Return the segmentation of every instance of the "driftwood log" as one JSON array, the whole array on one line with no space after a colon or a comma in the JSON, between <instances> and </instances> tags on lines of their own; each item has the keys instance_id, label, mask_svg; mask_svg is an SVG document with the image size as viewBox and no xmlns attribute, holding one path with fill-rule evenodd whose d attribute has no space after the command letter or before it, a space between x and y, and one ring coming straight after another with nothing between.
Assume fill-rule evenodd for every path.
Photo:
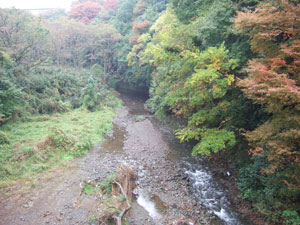
<instances>
[{"instance_id":1,"label":"driftwood log","mask_svg":"<svg viewBox=\"0 0 300 225\"><path fill-rule=\"evenodd\" d=\"M122 219L125 214L131 207L131 205L127 195L123 188L121 184L115 181L114 180L114 184L118 185L120 189L126 200L127 206L125 209L123 209L119 216L114 216L115 220L117 221L117 225L122 225Z\"/></svg>"}]
</instances>

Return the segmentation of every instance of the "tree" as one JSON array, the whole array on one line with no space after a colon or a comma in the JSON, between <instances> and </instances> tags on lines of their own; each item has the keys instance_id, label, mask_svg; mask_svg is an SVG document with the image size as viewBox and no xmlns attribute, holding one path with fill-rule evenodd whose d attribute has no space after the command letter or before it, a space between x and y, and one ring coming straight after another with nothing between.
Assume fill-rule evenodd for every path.
<instances>
[{"instance_id":1,"label":"tree","mask_svg":"<svg viewBox=\"0 0 300 225\"><path fill-rule=\"evenodd\" d=\"M118 8L118 1L120 0L106 0L103 7L105 7L103 8L107 11L111 10L116 11Z\"/></svg>"},{"instance_id":2,"label":"tree","mask_svg":"<svg viewBox=\"0 0 300 225\"><path fill-rule=\"evenodd\" d=\"M194 73L185 80L184 84L171 86L168 101L174 113L181 115L188 120L188 125L183 129L177 130L176 134L181 141L188 141L192 139L199 141L193 148L193 155L201 154L202 155L210 155L214 152L218 152L225 149L232 148L236 143L234 131L224 127L224 124L231 120L231 116L226 118L226 112L231 104L226 98L227 91L232 89L232 85L235 79L231 71L238 65L235 61L228 58L226 51L223 44L219 48L211 47L201 53L193 52L185 52L184 57L194 61Z\"/></svg>"},{"instance_id":3,"label":"tree","mask_svg":"<svg viewBox=\"0 0 300 225\"><path fill-rule=\"evenodd\" d=\"M194 25L192 24L186 25L180 22L170 9L162 15L150 29L152 35L152 39L150 34L145 34L140 37L137 45L135 45L128 57L129 63L142 65L148 62L156 68L152 73L153 79L151 94L150 105L154 106L154 111L161 112L171 111L174 115L186 119L188 123L184 128L175 132L178 138L182 141L196 140L197 144L193 150L193 154L209 155L215 152L233 147L235 144L235 136L233 130L227 128L224 124L233 119L226 112L232 104L227 100L227 92L233 88L234 78L232 72L237 66L236 60L231 60L228 56L228 51L225 50L224 44L219 47L210 47L201 53L193 43Z\"/></svg>"},{"instance_id":4,"label":"tree","mask_svg":"<svg viewBox=\"0 0 300 225\"><path fill-rule=\"evenodd\" d=\"M265 106L267 111L272 114L271 119L255 130L247 133L249 140L255 148L253 154L261 154L266 153L271 164L267 172L275 172L278 167L285 167L293 165L298 167L300 160L299 142L300 134L300 78L299 74L300 68L300 21L299 17L300 11L300 7L283 0L280 4L261 4L259 8L254 12L239 13L237 18L236 27L248 32L251 39L252 50L261 57L250 60L247 69L249 76L245 79L241 80L239 84L248 97Z\"/></svg>"},{"instance_id":5,"label":"tree","mask_svg":"<svg viewBox=\"0 0 300 225\"><path fill-rule=\"evenodd\" d=\"M19 65L27 68L27 69L44 61L47 59L46 53L47 51L47 41L48 31L43 25L42 27L41 21L37 18L24 11L16 9L0 9L0 46L11 58L15 62Z\"/></svg>"},{"instance_id":6,"label":"tree","mask_svg":"<svg viewBox=\"0 0 300 225\"><path fill-rule=\"evenodd\" d=\"M267 121L252 131L247 131L246 136L252 148L250 152L255 162L265 157L267 162L259 171L261 179L262 187L254 187L257 189L256 193L248 196L257 196L262 193L263 202L267 202L273 196L277 196L276 205L271 201L265 205L272 209L262 210L274 216L277 209L284 211L281 217L285 217L291 209L299 210L300 182L300 87L300 15L300 6L289 1L285 0L260 4L258 8L253 12L239 12L236 21L236 27L249 35L252 51L256 54L256 58L249 60L247 69L248 75L246 78L239 81L239 85L248 98L252 99L257 103L263 105L265 109L271 116ZM299 221L296 211L291 211L296 215L295 220ZM248 193L251 188L247 184ZM251 199L256 202L258 198ZM270 197L270 189L273 193Z\"/></svg>"},{"instance_id":7,"label":"tree","mask_svg":"<svg viewBox=\"0 0 300 225\"><path fill-rule=\"evenodd\" d=\"M103 6L95 2L90 1L86 1L86 2L79 3L73 6L72 5L71 11L69 17L80 21L86 24L90 23L91 21L97 17L101 9L102 11L103 7Z\"/></svg>"},{"instance_id":8,"label":"tree","mask_svg":"<svg viewBox=\"0 0 300 225\"><path fill-rule=\"evenodd\" d=\"M12 116L18 103L19 103L19 98L21 97L21 93L19 89L13 84L9 78L11 72L11 68L13 63L9 57L6 53L0 50L0 126L3 121L3 120L7 120L10 116Z\"/></svg>"},{"instance_id":9,"label":"tree","mask_svg":"<svg viewBox=\"0 0 300 225\"><path fill-rule=\"evenodd\" d=\"M104 67L105 73L109 73L113 70L115 70L116 63L113 57L115 50L114 45L121 40L121 36L112 26L107 24L87 25L79 22L62 19L47 24L47 26L51 32L51 47L54 62L60 65L70 65L78 67L81 66L90 66L96 63L100 64Z\"/></svg>"}]
</instances>

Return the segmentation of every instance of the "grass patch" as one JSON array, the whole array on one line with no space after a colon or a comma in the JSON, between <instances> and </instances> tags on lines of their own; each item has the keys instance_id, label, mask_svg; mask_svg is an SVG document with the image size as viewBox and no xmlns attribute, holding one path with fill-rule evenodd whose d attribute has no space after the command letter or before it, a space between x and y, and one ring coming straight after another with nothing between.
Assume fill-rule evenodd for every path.
<instances>
[{"instance_id":1,"label":"grass patch","mask_svg":"<svg viewBox=\"0 0 300 225\"><path fill-rule=\"evenodd\" d=\"M83 108L61 114L45 115L32 117L28 122L11 122L1 127L1 136L3 140L0 144L0 188L6 186L7 182L11 180L15 180L19 178L25 178L32 174L41 172L63 161L72 159L85 154L94 146L102 140L103 138L113 127L112 122L116 112L111 108L107 107L103 107L100 111L91 112Z\"/></svg>"},{"instance_id":2,"label":"grass patch","mask_svg":"<svg viewBox=\"0 0 300 225\"><path fill-rule=\"evenodd\" d=\"M88 184L87 184L84 189L84 192L89 195L93 195L94 193L94 187L92 185Z\"/></svg>"},{"instance_id":3,"label":"grass patch","mask_svg":"<svg viewBox=\"0 0 300 225\"><path fill-rule=\"evenodd\" d=\"M139 114L136 118L136 122L139 122L144 120L145 119L144 116L140 115Z\"/></svg>"}]
</instances>

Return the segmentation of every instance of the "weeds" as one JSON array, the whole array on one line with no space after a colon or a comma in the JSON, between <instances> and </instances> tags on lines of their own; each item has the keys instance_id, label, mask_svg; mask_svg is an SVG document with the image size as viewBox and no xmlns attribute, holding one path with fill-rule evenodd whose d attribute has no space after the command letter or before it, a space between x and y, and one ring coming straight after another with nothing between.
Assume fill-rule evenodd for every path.
<instances>
[{"instance_id":1,"label":"weeds","mask_svg":"<svg viewBox=\"0 0 300 225\"><path fill-rule=\"evenodd\" d=\"M92 185L88 184L87 184L84 189L84 192L89 195L95 194L94 193L94 187Z\"/></svg>"},{"instance_id":2,"label":"weeds","mask_svg":"<svg viewBox=\"0 0 300 225\"><path fill-rule=\"evenodd\" d=\"M144 120L145 119L144 116L140 115L139 114L136 118L136 122L139 122Z\"/></svg>"},{"instance_id":3,"label":"weeds","mask_svg":"<svg viewBox=\"0 0 300 225\"><path fill-rule=\"evenodd\" d=\"M15 180L19 178L25 178L34 173L39 173L48 169L53 166L62 162L85 154L103 138L112 128L112 121L115 115L114 110L108 107L103 107L100 111L91 112L82 108L78 109L62 114L45 115L32 117L26 122L21 122L7 123L1 127L0 136L1 141L0 146L0 188L6 186L8 181Z\"/></svg>"},{"instance_id":4,"label":"weeds","mask_svg":"<svg viewBox=\"0 0 300 225\"><path fill-rule=\"evenodd\" d=\"M113 180L114 182L116 175L114 174L112 174L108 176L105 180L100 183L100 189L105 193L110 194L112 192L112 188Z\"/></svg>"},{"instance_id":5,"label":"weeds","mask_svg":"<svg viewBox=\"0 0 300 225\"><path fill-rule=\"evenodd\" d=\"M100 186L103 193L101 207L101 211L98 216L98 220L100 224L122 224L122 219L125 214L131 207L131 202L133 198L132 192L135 187L135 178L134 171L130 168L128 166L122 165L115 174L109 176L102 182Z\"/></svg>"}]
</instances>

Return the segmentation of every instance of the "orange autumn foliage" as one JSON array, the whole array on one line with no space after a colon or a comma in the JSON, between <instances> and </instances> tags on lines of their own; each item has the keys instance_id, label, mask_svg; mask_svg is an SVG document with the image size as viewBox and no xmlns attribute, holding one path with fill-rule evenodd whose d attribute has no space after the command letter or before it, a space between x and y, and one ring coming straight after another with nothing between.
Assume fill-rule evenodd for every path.
<instances>
[{"instance_id":1,"label":"orange autumn foliage","mask_svg":"<svg viewBox=\"0 0 300 225\"><path fill-rule=\"evenodd\" d=\"M254 130L247 133L246 135L251 144L254 149L250 152L254 155L266 154L271 166L264 171L268 173L274 173L279 170L285 170L287 167L292 168L296 171L300 170L300 5L296 5L286 0L282 0L275 3L263 3L253 12L239 12L236 19L236 28L241 30L250 36L252 51L257 54L257 57L249 61L247 70L248 77L239 81L239 85L248 97L258 103L264 105L266 110L272 115L269 120ZM298 178L292 176L288 176L286 183L294 183L295 187L300 188L300 183Z\"/></svg>"},{"instance_id":2,"label":"orange autumn foliage","mask_svg":"<svg viewBox=\"0 0 300 225\"><path fill-rule=\"evenodd\" d=\"M130 45L132 46L138 43L138 38L139 40L140 35L147 31L147 30L150 26L151 25L150 21L147 20L142 22L137 22L134 24L133 25L133 29L132 27L133 32L132 36L130 38Z\"/></svg>"},{"instance_id":3,"label":"orange autumn foliage","mask_svg":"<svg viewBox=\"0 0 300 225\"><path fill-rule=\"evenodd\" d=\"M80 3L73 6L70 13L69 17L80 21L86 24L90 23L91 21L97 17L100 11L100 10L104 7L99 4L95 2L89 1L81 3Z\"/></svg>"},{"instance_id":4,"label":"orange autumn foliage","mask_svg":"<svg viewBox=\"0 0 300 225\"><path fill-rule=\"evenodd\" d=\"M103 6L105 10L109 11L110 10L116 11L118 8L118 0L106 0Z\"/></svg>"},{"instance_id":5,"label":"orange autumn foliage","mask_svg":"<svg viewBox=\"0 0 300 225\"><path fill-rule=\"evenodd\" d=\"M147 21L139 22L135 23L133 26L133 32L136 33L141 33L145 32L147 28L151 25L150 22L151 21L145 20Z\"/></svg>"}]
</instances>

